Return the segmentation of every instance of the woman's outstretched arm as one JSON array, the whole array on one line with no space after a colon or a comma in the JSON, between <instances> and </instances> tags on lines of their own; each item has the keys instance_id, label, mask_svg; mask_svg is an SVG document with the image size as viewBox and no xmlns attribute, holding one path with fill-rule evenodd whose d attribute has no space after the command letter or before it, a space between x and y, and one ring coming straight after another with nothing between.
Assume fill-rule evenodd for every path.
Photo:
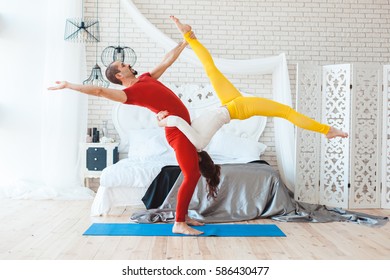
<instances>
[{"instance_id":1,"label":"woman's outstretched arm","mask_svg":"<svg viewBox=\"0 0 390 280\"><path fill-rule=\"evenodd\" d=\"M201 135L183 119L181 117L170 115L172 116L164 116L165 114L167 115L167 111L162 111L157 114L158 124L159 126L164 127L175 127L179 129L188 139L196 148L198 150L202 150L204 147Z\"/></svg>"}]
</instances>

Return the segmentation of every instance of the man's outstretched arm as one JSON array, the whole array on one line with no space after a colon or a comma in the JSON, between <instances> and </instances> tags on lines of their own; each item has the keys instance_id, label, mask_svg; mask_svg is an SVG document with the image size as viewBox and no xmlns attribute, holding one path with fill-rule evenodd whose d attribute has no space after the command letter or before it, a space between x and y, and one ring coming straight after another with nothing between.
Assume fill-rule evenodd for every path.
<instances>
[{"instance_id":1,"label":"man's outstretched arm","mask_svg":"<svg viewBox=\"0 0 390 280\"><path fill-rule=\"evenodd\" d=\"M108 99L119 102L124 103L127 99L127 98L126 94L122 90L106 88L90 85L83 85L70 83L66 81L56 81L56 86L49 87L48 90L53 90L70 89L76 91L78 91L85 94L90 95L107 98Z\"/></svg>"},{"instance_id":2,"label":"man's outstretched arm","mask_svg":"<svg viewBox=\"0 0 390 280\"><path fill-rule=\"evenodd\" d=\"M184 42L179 43L176 47L167 53L164 57L161 63L156 66L150 73L153 78L158 79L167 69L169 67L175 62L181 53L185 48L188 44L186 41L182 41Z\"/></svg>"}]
</instances>

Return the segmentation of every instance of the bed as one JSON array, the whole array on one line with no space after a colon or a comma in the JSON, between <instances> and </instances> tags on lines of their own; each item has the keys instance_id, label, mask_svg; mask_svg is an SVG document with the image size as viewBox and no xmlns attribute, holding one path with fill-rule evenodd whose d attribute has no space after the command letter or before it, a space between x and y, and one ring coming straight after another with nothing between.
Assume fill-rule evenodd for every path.
<instances>
[{"instance_id":1,"label":"bed","mask_svg":"<svg viewBox=\"0 0 390 280\"><path fill-rule=\"evenodd\" d=\"M388 218L319 205L295 201L292 193L286 186L276 170L260 159L267 146L258 141L268 121L265 117L256 116L246 120L233 120L218 131L206 149L217 164L221 164L221 181L219 185L219 192L216 200L207 200L204 179L200 177L189 206L189 215L193 218L207 223L241 221L259 218L271 218L278 221L292 222L322 222L345 221L374 226L387 224ZM111 209L120 206L135 206L143 208L133 213L130 219L135 222L143 223L166 222L174 221L176 202L176 196L182 177L173 151L166 141L163 128L158 127L155 114L144 108L130 105L116 104L113 109L113 122L120 137L119 153L128 155L115 164L104 169L101 175L100 184L91 208L91 216L109 215ZM219 106L220 103L211 87L188 84L181 85L167 84L169 88L178 95L189 110L192 119L204 111ZM145 196L147 200L157 198L159 207L146 207ZM158 179L161 174L170 178L169 186L160 183ZM165 192L150 191L152 187L159 189L163 186L167 188Z\"/></svg>"},{"instance_id":2,"label":"bed","mask_svg":"<svg viewBox=\"0 0 390 280\"><path fill-rule=\"evenodd\" d=\"M91 208L91 215L96 216L108 214L113 207L124 206L131 206L144 207L141 199L153 181L164 166L178 166L173 150L166 141L163 129L157 126L156 115L144 108L136 106L120 104L114 104L112 117L114 125L120 137L119 153L128 155L115 164L104 169L100 178L100 184ZM243 164L260 159L266 148L264 144L258 141L265 128L267 120L265 117L256 116L246 120L233 120L218 131L206 149L217 164ZM179 86L172 84L166 84L170 89L177 94L189 110L192 119L205 111L221 105L211 86L203 86L191 84L184 84Z\"/></svg>"}]
</instances>

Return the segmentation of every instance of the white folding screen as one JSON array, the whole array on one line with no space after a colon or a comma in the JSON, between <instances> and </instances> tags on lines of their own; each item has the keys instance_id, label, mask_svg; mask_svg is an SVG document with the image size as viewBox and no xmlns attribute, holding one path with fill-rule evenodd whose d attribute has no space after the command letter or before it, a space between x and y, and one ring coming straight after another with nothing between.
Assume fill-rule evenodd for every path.
<instances>
[{"instance_id":1,"label":"white folding screen","mask_svg":"<svg viewBox=\"0 0 390 280\"><path fill-rule=\"evenodd\" d=\"M383 95L383 123L382 152L382 195L381 204L383 208L390 208L390 65L384 66L383 77L384 92Z\"/></svg>"},{"instance_id":2,"label":"white folding screen","mask_svg":"<svg viewBox=\"0 0 390 280\"><path fill-rule=\"evenodd\" d=\"M351 158L350 189L349 208L376 208L380 207L380 185L381 179L380 175L381 159L381 135L382 117L381 113L382 109L382 66L379 65L353 64L353 82L351 106L351 135L350 139L351 143Z\"/></svg>"},{"instance_id":3,"label":"white folding screen","mask_svg":"<svg viewBox=\"0 0 390 280\"><path fill-rule=\"evenodd\" d=\"M390 66L366 65L355 65L343 64L341 65L330 65L321 67L313 65L299 65L297 73L297 110L313 118L346 131L351 135L348 139L335 139L329 140L318 134L297 129L296 166L296 177L295 200L322 204L335 207L350 208L390 208L390 106ZM321 80L322 76L322 88L320 88Z\"/></svg>"},{"instance_id":4,"label":"white folding screen","mask_svg":"<svg viewBox=\"0 0 390 280\"><path fill-rule=\"evenodd\" d=\"M294 195L296 200L316 204L319 202L319 175L320 170L319 166L320 162L320 134L301 129L297 129L296 138L297 147L296 152L296 171L297 169L295 189ZM297 74L297 87L299 91L297 95L297 111L306 115L316 120L321 120L321 91L321 67L314 65L298 65Z\"/></svg>"},{"instance_id":5,"label":"white folding screen","mask_svg":"<svg viewBox=\"0 0 390 280\"><path fill-rule=\"evenodd\" d=\"M348 204L348 186L349 164L349 143L348 139L336 138L329 140L322 136L321 151L320 190L320 204L337 207L347 208ZM340 65L331 65L323 67L322 100L322 122L343 130L349 132L350 102L350 64L342 64Z\"/></svg>"}]
</instances>

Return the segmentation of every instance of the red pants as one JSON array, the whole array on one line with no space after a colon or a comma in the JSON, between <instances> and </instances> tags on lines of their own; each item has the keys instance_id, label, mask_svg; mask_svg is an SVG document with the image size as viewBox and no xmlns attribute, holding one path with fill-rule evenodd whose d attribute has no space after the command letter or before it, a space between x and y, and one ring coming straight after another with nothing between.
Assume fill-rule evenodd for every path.
<instances>
[{"instance_id":1,"label":"red pants","mask_svg":"<svg viewBox=\"0 0 390 280\"><path fill-rule=\"evenodd\" d=\"M188 207L200 176L198 155L196 149L193 144L189 141L187 137L176 128L166 128L166 137L170 146L174 149L179 166L183 175L183 182L179 188L177 197L176 214L176 222L185 222L185 218L188 212Z\"/></svg>"}]
</instances>

